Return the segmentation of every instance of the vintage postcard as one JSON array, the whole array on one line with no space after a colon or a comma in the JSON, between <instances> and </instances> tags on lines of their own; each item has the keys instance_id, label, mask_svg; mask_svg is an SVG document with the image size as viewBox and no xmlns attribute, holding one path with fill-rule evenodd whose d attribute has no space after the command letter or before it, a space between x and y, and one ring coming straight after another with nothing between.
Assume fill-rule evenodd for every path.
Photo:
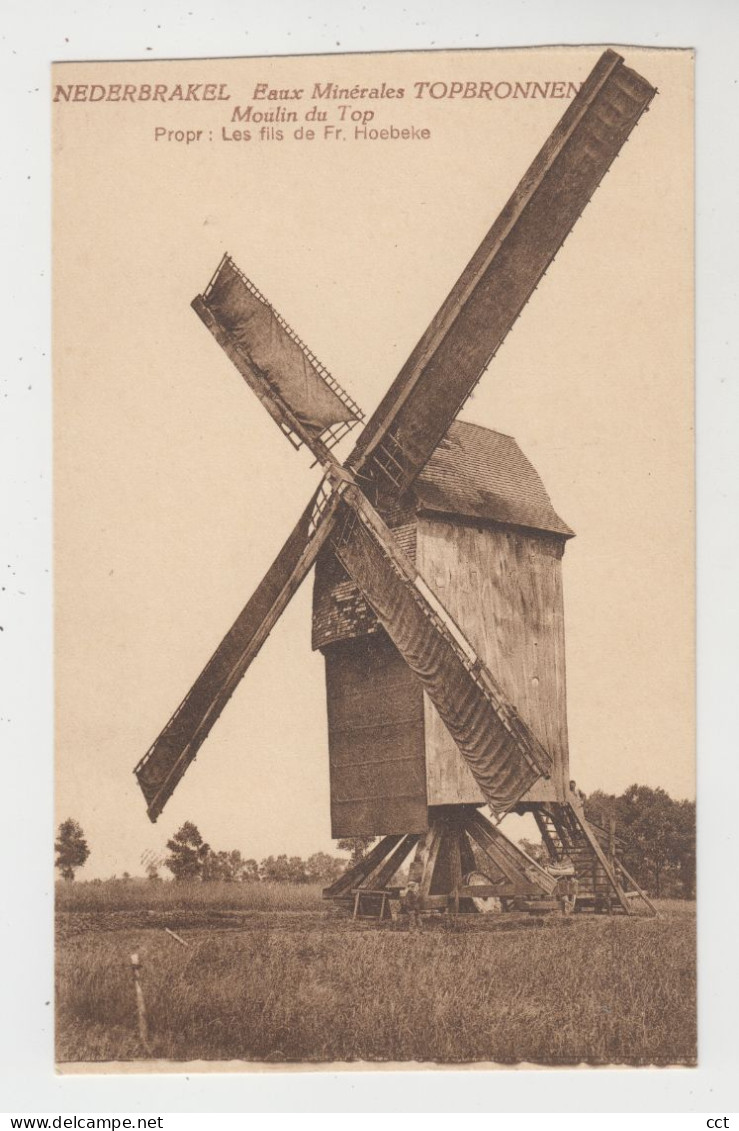
<instances>
[{"instance_id":1,"label":"vintage postcard","mask_svg":"<svg viewBox=\"0 0 739 1131\"><path fill-rule=\"evenodd\" d=\"M268 1066L685 1065L696 1064L693 441L693 57L690 51L602 45L553 48L60 64L53 67L56 672L57 1059L60 1071L251 1069Z\"/></svg>"}]
</instances>

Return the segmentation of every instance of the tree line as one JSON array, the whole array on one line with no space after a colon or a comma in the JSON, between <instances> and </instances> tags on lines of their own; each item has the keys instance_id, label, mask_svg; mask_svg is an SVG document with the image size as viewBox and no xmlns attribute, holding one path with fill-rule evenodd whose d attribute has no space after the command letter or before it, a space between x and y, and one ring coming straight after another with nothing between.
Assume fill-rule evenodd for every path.
<instances>
[{"instance_id":1,"label":"tree line","mask_svg":"<svg viewBox=\"0 0 739 1131\"><path fill-rule=\"evenodd\" d=\"M618 796L597 790L584 799L586 818L607 832L614 819L618 854L641 887L656 898L695 898L696 868L695 802L674 801L664 789L633 785ZM271 855L259 861L244 857L239 850L215 850L205 842L195 823L187 820L167 843L167 855L152 857L146 864L146 876L153 881L162 880L161 869L167 869L176 881L265 882L328 885L365 854L375 838L347 838L336 841L338 850L349 853L349 858L318 851L306 859L285 854ZM72 880L91 854L80 823L70 818L59 826L56 844L56 865L63 879ZM520 846L535 857L543 852L543 844L522 840Z\"/></svg>"},{"instance_id":2,"label":"tree line","mask_svg":"<svg viewBox=\"0 0 739 1131\"><path fill-rule=\"evenodd\" d=\"M617 848L617 852L640 886L655 898L677 898L694 899L696 892L696 806L694 801L674 801L664 789L632 785L619 796L596 790L584 802L587 819L608 831L610 819L614 818L616 836L621 843Z\"/></svg>"},{"instance_id":3,"label":"tree line","mask_svg":"<svg viewBox=\"0 0 739 1131\"><path fill-rule=\"evenodd\" d=\"M245 858L239 850L214 850L204 840L197 826L187 820L167 843L168 855L162 859L162 866L169 870L176 881L269 882L302 884L313 883L330 884L346 869L347 859L320 851L313 854L305 860L301 857L284 854L268 856L258 863L254 858ZM150 879L160 879L158 861L147 865L147 873ZM338 841L338 847L349 847L348 843Z\"/></svg>"},{"instance_id":4,"label":"tree line","mask_svg":"<svg viewBox=\"0 0 739 1131\"><path fill-rule=\"evenodd\" d=\"M598 790L583 798L586 817L596 830L603 845L607 847L612 820L615 836L615 852L640 886L652 897L694 899L696 882L696 812L695 801L674 801L663 789L632 785L618 796ZM523 838L518 842L520 847L536 860L548 861L548 855L542 842Z\"/></svg>"},{"instance_id":5,"label":"tree line","mask_svg":"<svg viewBox=\"0 0 739 1131\"><path fill-rule=\"evenodd\" d=\"M244 857L240 850L214 850L204 839L194 822L186 821L166 844L167 854L147 853L143 860L147 879L160 882L162 869L167 869L175 881L204 882L230 882L252 883L265 882L328 885L338 878L350 864L356 863L375 839L371 837L339 839L336 843L339 850L349 853L349 858L319 851L306 858L284 854L271 855L259 861ZM71 817L60 824L55 845L56 855L55 864L62 878L70 882L90 856L90 849L80 824ZM130 874L124 871L122 879L131 879Z\"/></svg>"}]
</instances>

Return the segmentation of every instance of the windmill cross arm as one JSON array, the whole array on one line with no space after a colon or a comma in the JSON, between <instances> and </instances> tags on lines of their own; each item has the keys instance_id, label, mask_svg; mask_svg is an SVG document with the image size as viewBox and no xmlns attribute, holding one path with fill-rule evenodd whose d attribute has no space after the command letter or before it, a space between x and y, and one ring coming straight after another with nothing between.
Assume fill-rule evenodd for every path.
<instances>
[{"instance_id":1,"label":"windmill cross arm","mask_svg":"<svg viewBox=\"0 0 739 1131\"><path fill-rule=\"evenodd\" d=\"M255 593L155 743L134 771L155 820L256 654L327 540L436 708L491 807L499 816L511 809L539 776L549 776L552 760L461 631L412 564L358 484L382 482L390 502L406 490L422 470L522 310L656 91L615 53L606 50L557 125L374 414L343 470L329 448L362 418L361 411L227 255L193 308L294 446L308 445L328 476Z\"/></svg>"},{"instance_id":2,"label":"windmill cross arm","mask_svg":"<svg viewBox=\"0 0 739 1131\"><path fill-rule=\"evenodd\" d=\"M150 819L155 821L189 766L285 608L307 575L330 534L340 500L340 492L322 492L320 487L250 600L154 743L134 771L145 798Z\"/></svg>"},{"instance_id":3,"label":"windmill cross arm","mask_svg":"<svg viewBox=\"0 0 739 1131\"><path fill-rule=\"evenodd\" d=\"M496 220L360 436L349 459L350 465L365 474L373 472L390 479L390 489L402 494L422 470L494 356L656 91L646 80L625 66L622 57L609 49L600 58Z\"/></svg>"}]
</instances>

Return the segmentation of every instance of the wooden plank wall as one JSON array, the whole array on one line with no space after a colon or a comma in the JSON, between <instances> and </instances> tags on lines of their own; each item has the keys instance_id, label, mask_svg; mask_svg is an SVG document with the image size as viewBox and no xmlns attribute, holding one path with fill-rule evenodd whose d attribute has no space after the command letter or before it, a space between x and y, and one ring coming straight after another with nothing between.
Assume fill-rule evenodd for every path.
<instances>
[{"instance_id":1,"label":"wooden plank wall","mask_svg":"<svg viewBox=\"0 0 739 1131\"><path fill-rule=\"evenodd\" d=\"M324 649L328 708L332 837L375 835L424 831L427 826L427 809L424 752L424 698L420 685L382 629L375 634L331 645Z\"/></svg>"},{"instance_id":2,"label":"wooden plank wall","mask_svg":"<svg viewBox=\"0 0 739 1131\"><path fill-rule=\"evenodd\" d=\"M564 631L561 568L564 539L558 536L533 533L494 525L478 526L420 516L417 534L417 567L442 602L461 626L527 724L556 760L553 779L536 783L524 800L561 800L569 777L566 710ZM428 801L429 805L480 802L484 801L467 767L430 701L424 696Z\"/></svg>"}]
</instances>

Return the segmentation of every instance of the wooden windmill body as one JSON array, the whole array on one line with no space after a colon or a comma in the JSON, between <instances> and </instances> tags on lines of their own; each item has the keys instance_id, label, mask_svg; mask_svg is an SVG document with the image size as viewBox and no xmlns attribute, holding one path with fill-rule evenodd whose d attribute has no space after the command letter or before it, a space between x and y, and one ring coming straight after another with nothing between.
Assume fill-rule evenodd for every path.
<instances>
[{"instance_id":1,"label":"wooden windmill body","mask_svg":"<svg viewBox=\"0 0 739 1131\"><path fill-rule=\"evenodd\" d=\"M541 743L553 754L551 776L537 780L521 800L564 803L569 781L566 711L561 558L571 531L555 513L537 473L512 438L466 423L456 422L416 482L413 499L393 516L393 533L492 671ZM325 656L329 734L332 836L347 837L424 831L428 826L430 808L455 805L484 805L485 799L434 707L356 587L332 553L324 552L318 559L314 589L313 644Z\"/></svg>"},{"instance_id":2,"label":"wooden windmill body","mask_svg":"<svg viewBox=\"0 0 739 1131\"><path fill-rule=\"evenodd\" d=\"M613 851L586 821L579 798L570 788L567 741L561 560L571 530L557 515L534 468L511 438L455 419L656 91L611 51L606 51L484 239L343 463L334 455L333 446L364 418L356 405L228 255L192 307L294 447L306 446L324 471L321 485L258 588L136 771L152 820L156 819L297 588L316 564L312 642L325 656L333 836L383 836L378 845L325 892L328 897L386 914L389 901L402 895L393 878L412 853L411 879L403 897L422 911L469 911L493 895L507 906L542 908L557 892L556 872L523 854L479 810L486 804L497 821L511 811L534 813L553 867L567 860L579 883L581 905L632 908L630 893L642 897Z\"/></svg>"}]
</instances>

